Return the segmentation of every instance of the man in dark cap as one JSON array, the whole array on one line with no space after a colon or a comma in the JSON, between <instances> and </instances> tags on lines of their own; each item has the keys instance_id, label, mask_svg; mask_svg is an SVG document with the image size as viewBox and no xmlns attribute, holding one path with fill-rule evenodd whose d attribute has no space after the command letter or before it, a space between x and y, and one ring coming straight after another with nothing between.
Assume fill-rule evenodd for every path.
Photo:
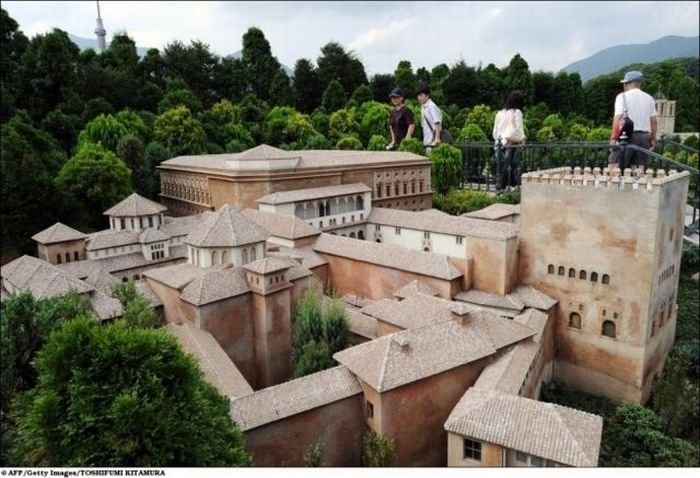
<instances>
[{"instance_id":1,"label":"man in dark cap","mask_svg":"<svg viewBox=\"0 0 700 478\"><path fill-rule=\"evenodd\" d=\"M617 142L615 131L619 123L623 121L625 116L630 118L633 122L633 131L628 140L629 144L653 150L656 144L657 132L657 113L653 97L640 89L644 77L640 71L628 71L620 82L623 86L623 92L617 95L615 102L614 115L612 126L611 144L615 149ZM642 152L626 147L623 167L631 167L635 169L640 166L643 171L648 162L648 156ZM613 151L609 160L610 169L619 167L620 156L619 151Z\"/></svg>"},{"instance_id":2,"label":"man in dark cap","mask_svg":"<svg viewBox=\"0 0 700 478\"><path fill-rule=\"evenodd\" d=\"M403 139L412 137L415 127L414 120L414 116L411 110L405 103L405 94L401 88L394 88L389 95L390 100L394 107L390 114L389 120L391 137L391 143L387 146L387 150L393 150L397 149Z\"/></svg>"}]
</instances>

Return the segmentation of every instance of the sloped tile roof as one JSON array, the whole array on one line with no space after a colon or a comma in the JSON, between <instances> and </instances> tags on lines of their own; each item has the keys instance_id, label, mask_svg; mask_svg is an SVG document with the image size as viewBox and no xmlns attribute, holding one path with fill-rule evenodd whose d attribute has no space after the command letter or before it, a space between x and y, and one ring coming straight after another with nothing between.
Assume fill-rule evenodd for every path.
<instances>
[{"instance_id":1,"label":"sloped tile roof","mask_svg":"<svg viewBox=\"0 0 700 478\"><path fill-rule=\"evenodd\" d=\"M151 304L154 307L158 307L164 305L160 299L151 288L146 280L141 279L134 282L137 289Z\"/></svg>"},{"instance_id":2,"label":"sloped tile roof","mask_svg":"<svg viewBox=\"0 0 700 478\"><path fill-rule=\"evenodd\" d=\"M246 160L250 159L254 160L265 159L269 160L280 159L300 158L301 152L299 151L286 151L266 144L262 144L236 154L234 155L238 159L242 159Z\"/></svg>"},{"instance_id":3,"label":"sloped tile roof","mask_svg":"<svg viewBox=\"0 0 700 478\"><path fill-rule=\"evenodd\" d=\"M429 210L417 212L386 208L373 208L366 220L371 224L377 224L438 233L464 237L468 236L491 239L503 240L517 236L518 230L514 224L503 222L490 221L450 215L437 210Z\"/></svg>"},{"instance_id":4,"label":"sloped tile roof","mask_svg":"<svg viewBox=\"0 0 700 478\"><path fill-rule=\"evenodd\" d=\"M539 343L549 318L548 315L534 308L527 308L523 313L514 317L513 320L530 328L536 332L536 334L533 338L534 341Z\"/></svg>"},{"instance_id":5,"label":"sloped tile roof","mask_svg":"<svg viewBox=\"0 0 700 478\"><path fill-rule=\"evenodd\" d=\"M87 235L61 223L57 221L57 223L31 237L35 241L41 244L50 244L87 238Z\"/></svg>"},{"instance_id":6,"label":"sloped tile roof","mask_svg":"<svg viewBox=\"0 0 700 478\"><path fill-rule=\"evenodd\" d=\"M346 307L345 312L346 318L348 322L350 332L362 337L370 339L373 339L377 337L376 332L376 319L366 315L354 309Z\"/></svg>"},{"instance_id":7,"label":"sloped tile roof","mask_svg":"<svg viewBox=\"0 0 700 478\"><path fill-rule=\"evenodd\" d=\"M138 238L141 244L146 244L154 242L169 241L171 237L163 231L159 229L149 227L141 231Z\"/></svg>"},{"instance_id":8,"label":"sloped tile roof","mask_svg":"<svg viewBox=\"0 0 700 478\"><path fill-rule=\"evenodd\" d=\"M419 251L396 245L390 245L365 241L328 234L321 234L312 247L314 251L383 266L447 280L455 279L463 275L452 263L446 255Z\"/></svg>"},{"instance_id":9,"label":"sloped tile roof","mask_svg":"<svg viewBox=\"0 0 700 478\"><path fill-rule=\"evenodd\" d=\"M242 430L246 431L330 404L362 393L361 386L355 377L346 367L338 366L258 391L250 395L233 400L231 404L231 415L234 421Z\"/></svg>"},{"instance_id":10,"label":"sloped tile roof","mask_svg":"<svg viewBox=\"0 0 700 478\"><path fill-rule=\"evenodd\" d=\"M108 271L103 268L98 268L85 278L84 281L89 284L93 286L97 289L109 289L120 282L116 277L111 275Z\"/></svg>"},{"instance_id":11,"label":"sloped tile roof","mask_svg":"<svg viewBox=\"0 0 700 478\"><path fill-rule=\"evenodd\" d=\"M265 241L271 234L239 212L234 210L230 205L224 204L219 210L205 218L185 239L185 243L198 247L235 247Z\"/></svg>"},{"instance_id":12,"label":"sloped tile roof","mask_svg":"<svg viewBox=\"0 0 700 478\"><path fill-rule=\"evenodd\" d=\"M506 393L518 395L521 387L526 379L527 373L541 345L529 340L517 344L505 352L499 355L492 363L486 366L473 386L477 388L488 390L497 390Z\"/></svg>"},{"instance_id":13,"label":"sloped tile roof","mask_svg":"<svg viewBox=\"0 0 700 478\"><path fill-rule=\"evenodd\" d=\"M155 280L175 289L181 289L191 282L205 273L205 269L186 263L152 269L145 271L143 275L151 279Z\"/></svg>"},{"instance_id":14,"label":"sloped tile roof","mask_svg":"<svg viewBox=\"0 0 700 478\"><path fill-rule=\"evenodd\" d=\"M361 308L371 304L375 302L375 301L349 293L342 296L341 298L346 305L351 307L355 309Z\"/></svg>"},{"instance_id":15,"label":"sloped tile roof","mask_svg":"<svg viewBox=\"0 0 700 478\"><path fill-rule=\"evenodd\" d=\"M184 287L180 296L181 299L194 305L200 306L246 293L250 291L244 272L241 268L226 267L207 269L201 276L196 278Z\"/></svg>"},{"instance_id":16,"label":"sloped tile roof","mask_svg":"<svg viewBox=\"0 0 700 478\"><path fill-rule=\"evenodd\" d=\"M90 251L94 250L127 245L138 244L139 240L138 241L139 236L138 232L127 230L109 230L100 231L95 233L89 234L87 243L86 250Z\"/></svg>"},{"instance_id":17,"label":"sloped tile roof","mask_svg":"<svg viewBox=\"0 0 700 478\"><path fill-rule=\"evenodd\" d=\"M289 269L292 265L288 260L284 260L273 256L269 256L244 265L243 269L259 274L267 274L287 269Z\"/></svg>"},{"instance_id":18,"label":"sloped tile roof","mask_svg":"<svg viewBox=\"0 0 700 478\"><path fill-rule=\"evenodd\" d=\"M81 293L93 291L94 287L84 281L74 278L57 267L47 262L31 256L24 255L0 268L0 275L19 290L25 290L31 292L36 299L52 298L64 295L71 290Z\"/></svg>"},{"instance_id":19,"label":"sloped tile roof","mask_svg":"<svg viewBox=\"0 0 700 478\"><path fill-rule=\"evenodd\" d=\"M455 299L467 303L486 306L513 310L519 312L525 307L524 303L512 295L502 295L484 292L473 289L468 291L459 293L455 295Z\"/></svg>"},{"instance_id":20,"label":"sloped tile roof","mask_svg":"<svg viewBox=\"0 0 700 478\"><path fill-rule=\"evenodd\" d=\"M269 231L271 235L286 239L293 240L320 234L320 231L297 217L249 209L245 209L240 212L245 216L253 221L263 228Z\"/></svg>"},{"instance_id":21,"label":"sloped tile roof","mask_svg":"<svg viewBox=\"0 0 700 478\"><path fill-rule=\"evenodd\" d=\"M529 285L519 285L512 290L510 295L521 301L527 307L531 307L543 310L547 310L557 303L557 300Z\"/></svg>"},{"instance_id":22,"label":"sloped tile roof","mask_svg":"<svg viewBox=\"0 0 700 478\"><path fill-rule=\"evenodd\" d=\"M416 293L420 293L431 296L437 296L438 292L428 285L416 279L409 282L395 292L393 295L400 298L405 298Z\"/></svg>"},{"instance_id":23,"label":"sloped tile roof","mask_svg":"<svg viewBox=\"0 0 700 478\"><path fill-rule=\"evenodd\" d=\"M494 220L498 220L508 216L521 214L519 205L515 205L499 203L494 203L480 210L462 214L463 217L469 217L479 219Z\"/></svg>"},{"instance_id":24,"label":"sloped tile roof","mask_svg":"<svg viewBox=\"0 0 700 478\"><path fill-rule=\"evenodd\" d=\"M168 209L164 206L141 196L136 193L132 193L132 194L103 213L104 215L122 217L133 217L151 215L155 215L167 210Z\"/></svg>"},{"instance_id":25,"label":"sloped tile roof","mask_svg":"<svg viewBox=\"0 0 700 478\"><path fill-rule=\"evenodd\" d=\"M259 198L255 201L261 204L277 205L282 204L341 196L358 194L362 194L366 192L371 192L371 189L363 183L353 183L330 186L276 192Z\"/></svg>"},{"instance_id":26,"label":"sloped tile roof","mask_svg":"<svg viewBox=\"0 0 700 478\"><path fill-rule=\"evenodd\" d=\"M401 301L386 299L380 300L360 309L362 313L389 324L405 329L411 329L424 326L431 323L452 319L457 315L463 315L476 308L459 303L419 293L416 293Z\"/></svg>"},{"instance_id":27,"label":"sloped tile roof","mask_svg":"<svg viewBox=\"0 0 700 478\"><path fill-rule=\"evenodd\" d=\"M267 255L277 257L284 255L301 259L303 265L310 269L327 264L327 261L319 254L314 251L311 246L306 246L299 248L290 248L281 246L278 252L271 252Z\"/></svg>"},{"instance_id":28,"label":"sloped tile roof","mask_svg":"<svg viewBox=\"0 0 700 478\"><path fill-rule=\"evenodd\" d=\"M533 332L526 327L503 318L474 312L469 317L443 321L421 327L383 336L369 342L349 348L334 354L333 358L350 369L357 376L378 392L384 392L449 370L494 354L501 348L532 336Z\"/></svg>"},{"instance_id":29,"label":"sloped tile roof","mask_svg":"<svg viewBox=\"0 0 700 478\"><path fill-rule=\"evenodd\" d=\"M221 394L230 398L235 398L252 394L253 390L240 372L213 336L209 332L184 324L168 323L167 331L174 335L184 350L196 358L207 381L219 390Z\"/></svg>"},{"instance_id":30,"label":"sloped tile roof","mask_svg":"<svg viewBox=\"0 0 700 478\"><path fill-rule=\"evenodd\" d=\"M147 266L150 267L163 264L168 264L176 262L180 262L187 257L187 249L185 245L177 245L169 248L169 257L165 257L160 259L147 260L141 252L136 252L79 262L94 262L111 273L129 270L135 268ZM86 265L85 268L91 267Z\"/></svg>"},{"instance_id":31,"label":"sloped tile roof","mask_svg":"<svg viewBox=\"0 0 700 478\"><path fill-rule=\"evenodd\" d=\"M164 233L172 237L186 236L199 226L204 219L214 213L209 211L208 211L200 214L178 217L173 217L165 216L163 224L159 227Z\"/></svg>"},{"instance_id":32,"label":"sloped tile roof","mask_svg":"<svg viewBox=\"0 0 700 478\"><path fill-rule=\"evenodd\" d=\"M106 293L105 291L97 290L90 295L90 301L93 309L101 320L107 320L119 317L123 314L123 308L120 302Z\"/></svg>"},{"instance_id":33,"label":"sloped tile roof","mask_svg":"<svg viewBox=\"0 0 700 478\"><path fill-rule=\"evenodd\" d=\"M537 401L513 395L479 389L472 387L465 394L450 415L445 425L446 430L460 435L495 444L567 465L579 467L597 467L602 432L603 420L599 416L555 404Z\"/></svg>"}]
</instances>

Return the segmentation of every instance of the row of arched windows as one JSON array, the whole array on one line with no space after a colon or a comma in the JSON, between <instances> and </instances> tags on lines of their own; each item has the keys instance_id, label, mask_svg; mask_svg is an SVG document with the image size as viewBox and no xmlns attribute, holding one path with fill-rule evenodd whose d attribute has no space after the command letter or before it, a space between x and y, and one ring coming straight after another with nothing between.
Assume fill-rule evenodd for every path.
<instances>
[{"instance_id":1,"label":"row of arched windows","mask_svg":"<svg viewBox=\"0 0 700 478\"><path fill-rule=\"evenodd\" d=\"M66 252L65 255L65 259L66 263L72 262L71 261L71 256L70 252ZM61 265L62 261L62 256L60 253L56 255L56 263ZM74 250L73 255L74 261L79 261L79 252Z\"/></svg>"},{"instance_id":2,"label":"row of arched windows","mask_svg":"<svg viewBox=\"0 0 700 478\"><path fill-rule=\"evenodd\" d=\"M385 192L385 197L390 197L397 196L420 193L424 192L424 181L421 179L417 180L413 179L411 180L402 182L398 181L394 182L392 188L392 183L385 184L381 182L377 182L375 196L377 198L382 198Z\"/></svg>"},{"instance_id":3,"label":"row of arched windows","mask_svg":"<svg viewBox=\"0 0 700 478\"><path fill-rule=\"evenodd\" d=\"M602 322L601 331L601 335L611 338L616 338L616 326L614 322L610 320L606 320ZM569 327L575 329L581 329L581 315L577 312L572 312L569 316Z\"/></svg>"},{"instance_id":4,"label":"row of arched windows","mask_svg":"<svg viewBox=\"0 0 700 478\"><path fill-rule=\"evenodd\" d=\"M650 337L653 337L656 333L659 330L671 319L673 310L673 299L669 298L656 310L651 323L650 332Z\"/></svg>"},{"instance_id":5,"label":"row of arched windows","mask_svg":"<svg viewBox=\"0 0 700 478\"><path fill-rule=\"evenodd\" d=\"M577 278L581 280L587 280L587 271L581 269L577 275L577 271L573 268L568 268L568 278ZM567 269L563 266L559 266L556 272L558 276L567 276ZM598 282L599 278L598 272L590 272L590 282ZM610 284L610 276L607 274L602 274L601 280L602 284ZM555 266L549 263L548 268L548 274L555 274Z\"/></svg>"},{"instance_id":6,"label":"row of arched windows","mask_svg":"<svg viewBox=\"0 0 700 478\"><path fill-rule=\"evenodd\" d=\"M189 201L210 204L211 198L205 180L198 180L192 177L168 174L162 176L162 192L167 195L184 199Z\"/></svg>"},{"instance_id":7,"label":"row of arched windows","mask_svg":"<svg viewBox=\"0 0 700 478\"><path fill-rule=\"evenodd\" d=\"M667 279L674 276L675 268L675 264L666 268L659 276L657 281L658 285L659 285Z\"/></svg>"}]
</instances>

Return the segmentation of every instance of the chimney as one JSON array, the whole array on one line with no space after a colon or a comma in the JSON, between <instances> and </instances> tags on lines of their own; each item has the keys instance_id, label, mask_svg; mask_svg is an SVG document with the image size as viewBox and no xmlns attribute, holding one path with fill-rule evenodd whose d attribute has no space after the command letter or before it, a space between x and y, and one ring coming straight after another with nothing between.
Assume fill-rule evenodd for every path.
<instances>
[{"instance_id":1,"label":"chimney","mask_svg":"<svg viewBox=\"0 0 700 478\"><path fill-rule=\"evenodd\" d=\"M397 335L392 338L393 342L400 346L402 352L408 351L409 347L409 341L407 336L403 334L398 334L400 335Z\"/></svg>"}]
</instances>

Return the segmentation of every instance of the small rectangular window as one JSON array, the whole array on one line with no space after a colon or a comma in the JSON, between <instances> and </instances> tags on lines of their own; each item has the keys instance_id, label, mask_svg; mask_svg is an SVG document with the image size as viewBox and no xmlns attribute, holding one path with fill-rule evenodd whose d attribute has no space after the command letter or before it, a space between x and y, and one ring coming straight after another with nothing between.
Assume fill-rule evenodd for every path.
<instances>
[{"instance_id":1,"label":"small rectangular window","mask_svg":"<svg viewBox=\"0 0 700 478\"><path fill-rule=\"evenodd\" d=\"M397 235L401 235L401 229L400 227L396 227L395 230L395 234Z\"/></svg>"},{"instance_id":2,"label":"small rectangular window","mask_svg":"<svg viewBox=\"0 0 700 478\"><path fill-rule=\"evenodd\" d=\"M430 232L428 231L424 231L424 239L430 239Z\"/></svg>"},{"instance_id":3,"label":"small rectangular window","mask_svg":"<svg viewBox=\"0 0 700 478\"><path fill-rule=\"evenodd\" d=\"M376 224L375 227L375 231L380 231L380 227L382 227L378 224Z\"/></svg>"},{"instance_id":4,"label":"small rectangular window","mask_svg":"<svg viewBox=\"0 0 700 478\"><path fill-rule=\"evenodd\" d=\"M462 245L463 243L463 237L461 236L456 236L456 244L458 245Z\"/></svg>"},{"instance_id":5,"label":"small rectangular window","mask_svg":"<svg viewBox=\"0 0 700 478\"><path fill-rule=\"evenodd\" d=\"M373 418L374 414L373 408L373 404L369 401L366 401L367 411L367 417L369 418Z\"/></svg>"},{"instance_id":6,"label":"small rectangular window","mask_svg":"<svg viewBox=\"0 0 700 478\"><path fill-rule=\"evenodd\" d=\"M527 454L524 453L520 451L516 451L516 461L523 463L526 463L527 461Z\"/></svg>"},{"instance_id":7,"label":"small rectangular window","mask_svg":"<svg viewBox=\"0 0 700 478\"><path fill-rule=\"evenodd\" d=\"M542 467L544 466L544 462L543 459L535 456L532 456L530 457L531 461L531 465L535 467Z\"/></svg>"},{"instance_id":8,"label":"small rectangular window","mask_svg":"<svg viewBox=\"0 0 700 478\"><path fill-rule=\"evenodd\" d=\"M481 461L481 442L475 441L464 437L463 454L463 459L471 459Z\"/></svg>"}]
</instances>

